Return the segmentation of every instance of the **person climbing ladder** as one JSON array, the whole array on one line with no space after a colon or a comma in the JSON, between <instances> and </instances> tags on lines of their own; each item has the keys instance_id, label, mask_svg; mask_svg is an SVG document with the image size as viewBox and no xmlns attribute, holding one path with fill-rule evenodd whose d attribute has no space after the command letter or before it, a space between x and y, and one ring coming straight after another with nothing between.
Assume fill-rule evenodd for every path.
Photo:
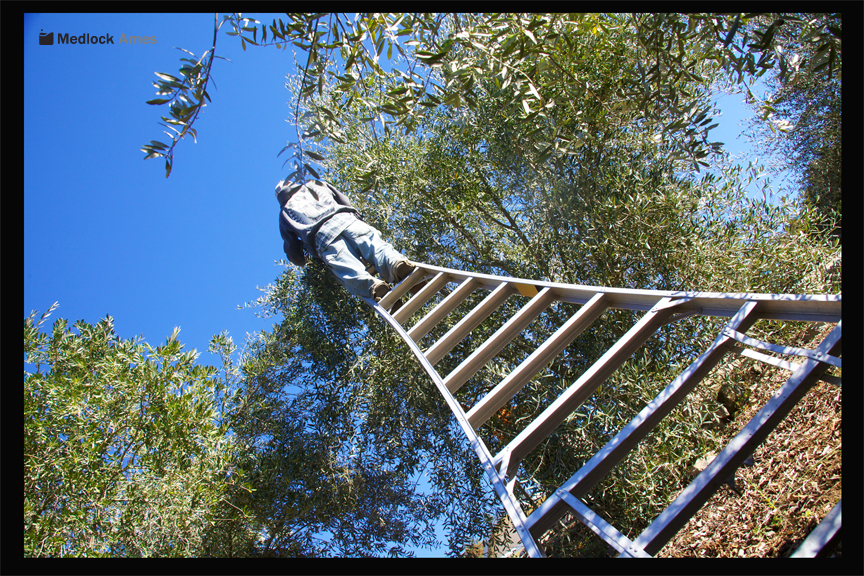
<instances>
[{"instance_id":1,"label":"person climbing ladder","mask_svg":"<svg viewBox=\"0 0 864 576\"><path fill-rule=\"evenodd\" d=\"M377 303L391 290L391 284L396 284L411 274L416 266L385 241L378 230L360 219L359 212L345 195L329 183L319 180L298 183L283 180L278 183L275 190L277 200L280 206L279 227L285 254L294 265L302 267L306 264L305 248L312 257L323 261L350 293L362 297L372 297ZM373 265L383 280L374 278L369 272L364 261Z\"/></svg>"}]
</instances>

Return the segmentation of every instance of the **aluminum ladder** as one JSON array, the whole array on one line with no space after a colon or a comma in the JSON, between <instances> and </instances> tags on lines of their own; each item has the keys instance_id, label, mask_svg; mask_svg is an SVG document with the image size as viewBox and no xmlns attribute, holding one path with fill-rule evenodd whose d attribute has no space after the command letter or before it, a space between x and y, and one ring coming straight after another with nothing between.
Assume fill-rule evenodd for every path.
<instances>
[{"instance_id":1,"label":"aluminum ladder","mask_svg":"<svg viewBox=\"0 0 864 576\"><path fill-rule=\"evenodd\" d=\"M416 263L416 270L377 303L370 298L363 298L404 340L451 410L479 460L530 558L546 556L537 542L568 510L624 557L648 557L657 553L773 430L817 381L824 380L840 386L840 378L824 375L830 366L841 367L841 296L653 291L585 286L486 275ZM667 508L634 540L630 540L589 508L581 499L709 373L728 351L792 371L792 375L757 414ZM660 327L692 315L730 317L711 345L611 440L527 517L513 493L519 463L538 446ZM581 333L610 307L646 312L637 323L497 454L493 455L476 431ZM580 309L466 413L453 394L555 301L579 304ZM747 336L747 331L759 319L837 323L831 332L813 350L766 343ZM449 374L442 375L433 367L507 299L517 293L531 299ZM483 289L490 293L424 352L417 344L474 291ZM795 554L816 556L840 531L840 502ZM437 305L409 328L405 325L436 293L456 284ZM412 288L425 281L425 285L391 315L390 310ZM764 350L795 358L795 362L766 354Z\"/></svg>"}]
</instances>

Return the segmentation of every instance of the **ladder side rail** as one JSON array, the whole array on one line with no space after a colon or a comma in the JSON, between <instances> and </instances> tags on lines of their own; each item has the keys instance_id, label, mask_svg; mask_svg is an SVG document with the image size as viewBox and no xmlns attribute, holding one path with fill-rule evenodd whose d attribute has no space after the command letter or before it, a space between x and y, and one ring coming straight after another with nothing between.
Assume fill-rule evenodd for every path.
<instances>
[{"instance_id":1,"label":"ladder side rail","mask_svg":"<svg viewBox=\"0 0 864 576\"><path fill-rule=\"evenodd\" d=\"M453 394L478 371L481 367L485 365L531 322L555 301L557 297L552 289L547 287L542 290L527 303L513 316L456 368L444 378L444 383Z\"/></svg>"},{"instance_id":2,"label":"ladder side rail","mask_svg":"<svg viewBox=\"0 0 864 576\"><path fill-rule=\"evenodd\" d=\"M841 499L832 509L789 558L814 558L822 556L824 552L830 552L840 535L842 522L841 507Z\"/></svg>"},{"instance_id":3,"label":"ladder side rail","mask_svg":"<svg viewBox=\"0 0 864 576\"><path fill-rule=\"evenodd\" d=\"M404 325L405 321L410 318L413 314L444 287L451 279L447 273L439 273L420 290L406 303L394 313L392 315L397 322Z\"/></svg>"},{"instance_id":4,"label":"ladder side rail","mask_svg":"<svg viewBox=\"0 0 864 576\"><path fill-rule=\"evenodd\" d=\"M466 299L480 286L480 282L476 278L469 277L461 282L457 288L446 297L432 310L422 319L409 330L408 334L414 342L418 342L440 323L444 318Z\"/></svg>"},{"instance_id":5,"label":"ladder side rail","mask_svg":"<svg viewBox=\"0 0 864 576\"><path fill-rule=\"evenodd\" d=\"M647 311L662 297L682 298L687 297L693 300L681 306L681 312L713 317L732 317L744 301L758 301L766 305L761 318L769 320L837 323L842 319L842 303L839 296L831 295L817 295L792 298L797 295L731 294L727 295L692 292L668 293L658 292L655 298L648 300L642 297L634 298L629 295L611 292L611 288L597 289L610 295L610 307L638 311ZM586 299L581 291L578 297L571 297L567 290L556 289L562 302L581 304L585 303Z\"/></svg>"},{"instance_id":6,"label":"ladder side rail","mask_svg":"<svg viewBox=\"0 0 864 576\"><path fill-rule=\"evenodd\" d=\"M838 301L829 303L833 305L829 308L823 307L820 302L808 302L807 305L802 305L798 311L767 312L763 313L762 318L766 320L791 321L836 323L842 320L841 303ZM715 314L719 316L722 314Z\"/></svg>"},{"instance_id":7,"label":"ladder side rail","mask_svg":"<svg viewBox=\"0 0 864 576\"><path fill-rule=\"evenodd\" d=\"M743 344L764 350L770 351L781 354L796 356L802 356L812 358L830 364L835 367L842 368L842 362L839 358L813 350L802 348L778 345L765 342L748 336L732 329L727 329L728 335Z\"/></svg>"},{"instance_id":8,"label":"ladder side rail","mask_svg":"<svg viewBox=\"0 0 864 576\"><path fill-rule=\"evenodd\" d=\"M517 500L507 488L505 482L504 475L499 473L493 465L491 454L482 441L468 423L466 416L455 397L446 389L440 376L424 355L418 346L408 335L404 329L380 304L367 297L361 298L378 313L399 335L405 342L434 384L452 412L469 442L500 499L517 532L525 547L526 553L531 557L544 557L543 553L530 534L525 525L526 518Z\"/></svg>"},{"instance_id":9,"label":"ladder side rail","mask_svg":"<svg viewBox=\"0 0 864 576\"><path fill-rule=\"evenodd\" d=\"M765 439L788 414L828 368L828 364L807 357L799 368L780 388L766 404L679 496L668 506L636 540L635 544L650 554L656 554L699 509L723 483ZM819 352L830 354L840 351L841 339L841 324L839 323L817 348Z\"/></svg>"},{"instance_id":10,"label":"ladder side rail","mask_svg":"<svg viewBox=\"0 0 864 576\"><path fill-rule=\"evenodd\" d=\"M667 298L662 300L648 312L598 360L589 368L536 418L511 441L506 448L511 452L511 467L518 466L522 459L542 442L547 437L586 399L645 342L676 312L674 300ZM501 453L495 457L496 466Z\"/></svg>"},{"instance_id":11,"label":"ladder side rail","mask_svg":"<svg viewBox=\"0 0 864 576\"><path fill-rule=\"evenodd\" d=\"M598 293L589 302L581 308L494 388L479 401L467 414L470 423L476 430L484 423L499 409L503 406L539 372L546 366L608 308L604 293Z\"/></svg>"},{"instance_id":12,"label":"ladder side rail","mask_svg":"<svg viewBox=\"0 0 864 576\"><path fill-rule=\"evenodd\" d=\"M783 360L779 358L759 353L749 349L745 349L737 346L732 346L731 352L765 363L782 368L791 372L795 372L801 365ZM842 386L841 378L823 374L820 380L838 386Z\"/></svg>"},{"instance_id":13,"label":"ladder side rail","mask_svg":"<svg viewBox=\"0 0 864 576\"><path fill-rule=\"evenodd\" d=\"M502 283L494 290L480 303L466 315L443 336L428 349L425 354L430 363L434 366L471 332L505 302L508 297L516 291L515 287L508 283Z\"/></svg>"},{"instance_id":14,"label":"ladder side rail","mask_svg":"<svg viewBox=\"0 0 864 576\"><path fill-rule=\"evenodd\" d=\"M648 404L600 450L562 485L558 490L582 499L593 486L609 473L660 421L672 411L721 360L734 343L732 339L721 331L707 349ZM544 501L528 518L528 526L535 538L542 536L568 509L555 494ZM745 331L759 319L758 302L746 302L727 325Z\"/></svg>"},{"instance_id":15,"label":"ladder side rail","mask_svg":"<svg viewBox=\"0 0 864 576\"><path fill-rule=\"evenodd\" d=\"M543 287L553 287L561 301L582 304L588 302L596 292L604 292L610 297L610 307L616 308L645 311L649 310L663 298L691 298L692 302L681 306L680 312L692 308L703 308L702 315L709 316L733 317L745 300L764 301L761 314L764 319L795 321L813 321L835 323L841 320L842 296L823 294L812 295L796 294L732 293L689 291L666 291L604 287L529 280L469 272L423 264L425 269L437 272L447 271L455 279L476 278L488 289L493 289L503 282L532 285L539 290Z\"/></svg>"}]
</instances>

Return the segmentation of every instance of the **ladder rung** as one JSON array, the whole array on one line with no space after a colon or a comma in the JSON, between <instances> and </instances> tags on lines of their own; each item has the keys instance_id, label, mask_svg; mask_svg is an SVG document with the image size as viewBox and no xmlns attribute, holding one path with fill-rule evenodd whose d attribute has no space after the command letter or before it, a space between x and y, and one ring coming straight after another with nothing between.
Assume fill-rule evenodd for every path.
<instances>
[{"instance_id":1,"label":"ladder rung","mask_svg":"<svg viewBox=\"0 0 864 576\"><path fill-rule=\"evenodd\" d=\"M532 321L550 305L557 297L551 288L547 287L534 297L495 333L444 379L444 383L452 393L459 389L462 385L482 367L486 364Z\"/></svg>"},{"instance_id":2,"label":"ladder rung","mask_svg":"<svg viewBox=\"0 0 864 576\"><path fill-rule=\"evenodd\" d=\"M408 332L409 337L416 343L432 330L446 316L480 286L480 282L473 277L469 277L462 282L452 293L445 298L431 311L413 327Z\"/></svg>"},{"instance_id":3,"label":"ladder rung","mask_svg":"<svg viewBox=\"0 0 864 576\"><path fill-rule=\"evenodd\" d=\"M439 340L424 354L433 366L439 361L454 347L506 300L516 289L509 283L502 283Z\"/></svg>"},{"instance_id":4,"label":"ladder rung","mask_svg":"<svg viewBox=\"0 0 864 576\"><path fill-rule=\"evenodd\" d=\"M608 300L604 293L598 293L492 390L468 412L467 416L470 424L476 429L484 423L542 369L547 365L608 308Z\"/></svg>"},{"instance_id":5,"label":"ladder rung","mask_svg":"<svg viewBox=\"0 0 864 576\"><path fill-rule=\"evenodd\" d=\"M450 280L449 275L442 272L429 282L416 294L396 312L392 315L401 325L409 318L435 294L441 290Z\"/></svg>"},{"instance_id":6,"label":"ladder rung","mask_svg":"<svg viewBox=\"0 0 864 576\"><path fill-rule=\"evenodd\" d=\"M664 304L670 298L664 298L657 307L647 313L597 361L533 421L521 432L516 436L504 450L510 450L510 467L515 466L532 450L538 445L558 426L586 399L646 341L652 336L656 329L663 325L668 318L677 311L674 307L659 308L660 304Z\"/></svg>"},{"instance_id":7,"label":"ladder rung","mask_svg":"<svg viewBox=\"0 0 864 576\"><path fill-rule=\"evenodd\" d=\"M633 542L578 499L565 491L558 489L554 495L570 506L581 522L587 526L611 546L620 552L624 557L637 558L646 558L650 557L645 551L635 546Z\"/></svg>"}]
</instances>

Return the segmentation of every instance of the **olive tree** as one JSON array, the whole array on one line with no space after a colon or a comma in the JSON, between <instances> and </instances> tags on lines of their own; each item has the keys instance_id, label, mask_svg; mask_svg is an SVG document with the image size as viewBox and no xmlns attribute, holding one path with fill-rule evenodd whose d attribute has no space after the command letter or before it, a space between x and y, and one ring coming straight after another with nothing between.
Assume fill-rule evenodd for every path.
<instances>
[{"instance_id":1,"label":"olive tree","mask_svg":"<svg viewBox=\"0 0 864 576\"><path fill-rule=\"evenodd\" d=\"M35 322L35 312L24 320L24 530L25 556L188 556L200 554L205 533L219 519L217 510L231 479L232 443L217 420L219 396L213 368L196 365L196 352L184 352L176 330L163 344L154 348L138 339L124 340L116 335L110 315L95 325L80 320L70 328L66 319L57 319L48 334L39 329L54 307Z\"/></svg>"},{"instance_id":2,"label":"olive tree","mask_svg":"<svg viewBox=\"0 0 864 576\"><path fill-rule=\"evenodd\" d=\"M774 68L787 78L804 69L816 75L839 66L840 31L797 15L615 15L595 14L371 15L305 14L263 25L237 15L227 18L244 45L296 46L308 55L292 79L291 121L297 128L291 178L321 175L346 190L359 190L354 199L364 217L414 260L475 271L592 285L683 290L791 292L837 291L837 282L815 273L838 254L837 244L818 233L814 211L743 195L752 173L727 164L720 145L708 140L713 126L709 92L717 82L745 83ZM399 343L358 300L349 298L321 269L311 265L301 274L286 270L255 305L283 319L247 359L244 388L270 414L289 404L329 435L332 454L371 458L377 469L405 482L427 463L435 466L428 512L447 515L453 553L483 532L482 519L495 513L465 447L456 441L440 400ZM602 445L712 339L713 327L687 319L667 326L523 463L531 494L521 493L528 508ZM589 496L592 504L616 519L616 525L639 528L670 500L682 481L681 468L713 441L701 427L715 401L706 390L653 433L655 451L639 450ZM493 451L504 444L632 326L634 313L612 310L591 327L480 430ZM458 391L457 399L469 408L575 310L570 305L552 306L534 325ZM515 300L495 313L441 362L443 372L463 359L519 306ZM819 59L795 58L786 53L780 29L799 32L802 42L826 44ZM292 432L282 425L257 437L266 451ZM426 338L430 343L477 301L474 296ZM384 54L395 63L388 72L379 63ZM301 405L286 397L289 382ZM205 75L189 80L199 86Z\"/></svg>"},{"instance_id":3,"label":"olive tree","mask_svg":"<svg viewBox=\"0 0 864 576\"><path fill-rule=\"evenodd\" d=\"M178 75L157 72L157 96L148 104L169 106L168 115L162 117L171 144L153 140L142 147L146 158L166 158L166 176L170 175L176 145L187 135L197 136L193 125L209 98L207 89L215 57L218 32L226 22L232 28L226 34L239 38L244 51L248 45L300 50L306 57L297 70L302 100L321 93L330 80L349 102L356 99L369 109L368 121L375 122L385 137L395 130L410 134L425 111L441 106L457 109L472 108L479 102L475 89L482 80L494 80L534 126L522 136L521 152L547 157L554 151L569 151L591 136L578 122L566 130L546 124L547 112L558 107L578 112L569 101L574 94L586 96L612 116L619 110L635 110L643 121L656 124L656 136L673 143L678 156L698 167L713 149L705 137L711 123L708 110L699 104L699 96L679 87L700 76L694 69L705 64L720 69L738 84L776 68L784 79L802 69L829 74L840 69L840 27L794 14L629 14L389 14L291 13L269 24L236 13L214 18L214 39L211 48L199 57L184 49L192 58L182 57ZM614 39L624 34L637 40L641 53L638 65L621 69L621 81L612 92L598 93L585 79L572 75L560 61L585 57L585 50L605 51L614 56ZM297 141L282 149L294 148L294 175L305 174L321 154L303 146L303 139L344 140L340 109L324 106L316 109L297 130ZM796 34L803 44L818 46L813 58L793 58L784 48L784 39ZM380 62L384 55L395 64L385 71ZM372 185L371 172L365 182Z\"/></svg>"}]
</instances>

